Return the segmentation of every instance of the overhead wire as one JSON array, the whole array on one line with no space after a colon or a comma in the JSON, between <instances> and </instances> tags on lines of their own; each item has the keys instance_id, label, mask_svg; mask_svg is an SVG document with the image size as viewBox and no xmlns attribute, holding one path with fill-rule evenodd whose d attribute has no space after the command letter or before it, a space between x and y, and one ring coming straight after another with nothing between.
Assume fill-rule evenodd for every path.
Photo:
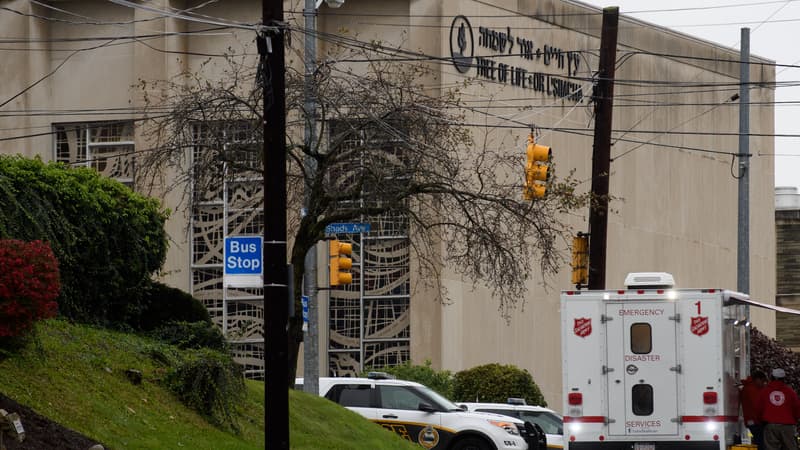
<instances>
[{"instance_id":1,"label":"overhead wire","mask_svg":"<svg viewBox=\"0 0 800 450\"><path fill-rule=\"evenodd\" d=\"M690 11L724 9L766 5L771 4L787 2L795 2L800 0L769 0L763 1L744 3L740 3L706 6L641 10L625 11L625 15L653 13L692 12ZM395 17L401 16L400 14L392 13L371 13L351 12L329 11L325 15L336 16ZM484 18L514 18L524 16L536 18L536 15L532 15L520 13L511 13L507 14L473 14L469 17ZM580 13L574 12L567 13L549 12L545 15L549 17L563 17L598 16L602 15L602 11ZM452 17L452 14L404 14L403 17L420 18L447 18ZM303 10L296 10L288 9L285 11L295 14L302 14ZM489 6L498 6L485 2L476 2Z\"/></svg>"},{"instance_id":2,"label":"overhead wire","mask_svg":"<svg viewBox=\"0 0 800 450\"><path fill-rule=\"evenodd\" d=\"M4 101L0 102L0 108L1 108L20 96L24 94L57 72L74 56L82 52L96 49L104 47L114 42L114 40L111 40L106 43L91 47L76 50L64 58L54 69L17 93Z\"/></svg>"},{"instance_id":3,"label":"overhead wire","mask_svg":"<svg viewBox=\"0 0 800 450\"><path fill-rule=\"evenodd\" d=\"M739 98L739 94L737 93L717 105L714 105L698 114L682 122L668 131L672 132L686 124L715 110L724 104L733 102ZM654 114L659 107L655 105L647 114L642 116L636 123L631 126L628 132L624 133L616 138L615 142L621 140L626 134L640 132L633 130L645 120ZM756 27L756 29L772 18L793 0L783 0L783 4ZM642 143L610 159L613 162L625 156L646 145ZM666 134L661 134L648 141L651 142ZM752 87L746 87L740 84L740 88L750 89ZM735 155L732 159L732 163L736 156L746 156L744 155ZM742 41L737 41L737 45ZM742 64L741 60L738 64ZM700 76L699 73L695 76ZM749 157L751 155L745 155Z\"/></svg>"},{"instance_id":4,"label":"overhead wire","mask_svg":"<svg viewBox=\"0 0 800 450\"><path fill-rule=\"evenodd\" d=\"M259 27L254 24L246 24L219 19L214 19L200 18L176 12L168 11L161 9L144 5L126 0L107 0L113 3L135 9L139 9L145 11L158 14L164 17L170 17L193 22L236 28L253 31L257 31Z\"/></svg>"}]
</instances>

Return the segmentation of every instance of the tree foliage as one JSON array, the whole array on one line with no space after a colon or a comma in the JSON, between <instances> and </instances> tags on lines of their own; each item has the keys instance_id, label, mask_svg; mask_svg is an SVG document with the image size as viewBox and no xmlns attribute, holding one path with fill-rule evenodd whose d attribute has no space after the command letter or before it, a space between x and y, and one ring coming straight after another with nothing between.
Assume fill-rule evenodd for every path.
<instances>
[{"instance_id":1,"label":"tree foliage","mask_svg":"<svg viewBox=\"0 0 800 450\"><path fill-rule=\"evenodd\" d=\"M93 169L68 167L57 163L44 163L38 159L27 159L20 157L0 156L0 237L27 240L43 240L49 242L59 262L62 288L58 301L60 313L72 319L89 323L125 322L139 313L142 288L150 282L151 275L161 267L166 256L167 242L164 227L167 214L156 200L141 196L120 183L101 176Z\"/></svg>"},{"instance_id":2,"label":"tree foliage","mask_svg":"<svg viewBox=\"0 0 800 450\"><path fill-rule=\"evenodd\" d=\"M433 368L431 360L426 360L423 365L416 365L408 361L400 365L383 368L379 370L389 373L399 379L417 382L430 388L448 399L452 399L453 385L453 374L447 370L437 370Z\"/></svg>"},{"instance_id":3,"label":"tree foliage","mask_svg":"<svg viewBox=\"0 0 800 450\"><path fill-rule=\"evenodd\" d=\"M453 384L453 400L457 402L474 402L505 403L509 397L523 398L529 405L548 406L539 388L528 371L512 365L502 365L493 363L474 367L455 374Z\"/></svg>"},{"instance_id":4,"label":"tree foliage","mask_svg":"<svg viewBox=\"0 0 800 450\"><path fill-rule=\"evenodd\" d=\"M50 247L47 243L40 241L25 242L18 240L0 240L0 337L19 337L31 330L34 321L54 316L57 311L56 298L59 294L60 286L58 264Z\"/></svg>"}]
</instances>

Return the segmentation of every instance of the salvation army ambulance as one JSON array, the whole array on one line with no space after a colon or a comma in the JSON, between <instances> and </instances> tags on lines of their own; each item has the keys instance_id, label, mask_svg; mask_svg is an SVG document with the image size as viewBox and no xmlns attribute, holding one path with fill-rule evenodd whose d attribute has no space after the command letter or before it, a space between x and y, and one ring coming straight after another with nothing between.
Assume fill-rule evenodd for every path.
<instances>
[{"instance_id":1,"label":"salvation army ambulance","mask_svg":"<svg viewBox=\"0 0 800 450\"><path fill-rule=\"evenodd\" d=\"M747 305L767 306L750 300L747 295L720 289L674 289L673 276L665 273L637 273L627 275L625 289L596 291L563 291L561 295L565 448L572 450L590 449L623 450L703 449L724 450L733 448L740 431L737 381L745 378L748 369L747 338L750 326Z\"/></svg>"}]
</instances>

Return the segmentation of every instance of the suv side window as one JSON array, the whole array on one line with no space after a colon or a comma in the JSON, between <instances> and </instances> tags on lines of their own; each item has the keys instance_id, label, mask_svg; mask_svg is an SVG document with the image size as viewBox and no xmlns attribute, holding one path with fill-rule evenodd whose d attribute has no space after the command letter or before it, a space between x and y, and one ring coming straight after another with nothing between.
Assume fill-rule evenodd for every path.
<instances>
[{"instance_id":1,"label":"suv side window","mask_svg":"<svg viewBox=\"0 0 800 450\"><path fill-rule=\"evenodd\" d=\"M343 384L333 386L328 392L325 397L345 407L372 407L370 400L372 391L370 384L354 384L348 385Z\"/></svg>"},{"instance_id":2,"label":"suv side window","mask_svg":"<svg viewBox=\"0 0 800 450\"><path fill-rule=\"evenodd\" d=\"M428 401L420 396L415 392L403 386L380 386L380 407L388 409L415 410L419 410L419 404Z\"/></svg>"}]
</instances>

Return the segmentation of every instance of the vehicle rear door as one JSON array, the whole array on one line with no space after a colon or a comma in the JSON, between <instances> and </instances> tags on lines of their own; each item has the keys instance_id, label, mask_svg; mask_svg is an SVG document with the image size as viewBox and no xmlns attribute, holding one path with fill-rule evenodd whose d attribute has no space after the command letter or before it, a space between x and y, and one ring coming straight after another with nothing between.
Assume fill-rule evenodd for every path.
<instances>
[{"instance_id":1,"label":"vehicle rear door","mask_svg":"<svg viewBox=\"0 0 800 450\"><path fill-rule=\"evenodd\" d=\"M677 374L678 368L676 352L677 323L675 313L675 304L671 302L657 302L638 301L607 303L605 321L607 329L607 366L603 369L607 372L609 415L609 434L637 437L676 435L678 431L677 415Z\"/></svg>"}]
</instances>

